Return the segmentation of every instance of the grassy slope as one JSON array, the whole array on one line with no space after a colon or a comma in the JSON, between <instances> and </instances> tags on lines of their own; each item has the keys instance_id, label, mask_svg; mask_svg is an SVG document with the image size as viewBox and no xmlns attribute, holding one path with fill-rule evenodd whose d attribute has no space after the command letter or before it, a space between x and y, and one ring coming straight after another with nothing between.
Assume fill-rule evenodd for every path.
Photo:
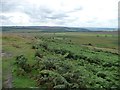
<instances>
[{"instance_id":1,"label":"grassy slope","mask_svg":"<svg viewBox=\"0 0 120 90\"><path fill-rule=\"evenodd\" d=\"M108 33L106 38L104 34L100 34L98 38L97 35L99 34L87 33L54 33L22 33L23 34L17 33L13 33L9 34L7 33L3 33L3 50L6 52L12 53L10 54L13 56L9 57L3 57L3 78L6 78L7 70L9 70L9 65L14 63L15 57L16 56L22 54L24 54L28 59L30 64L33 64L34 62L34 58L35 50L31 49L31 47L33 43L37 43L41 41L40 39L34 39L33 36L43 36L44 38L49 37L53 37L53 35L54 35L56 39L66 41L64 42L69 42L71 39L71 42L76 44L78 45L82 44L86 44L90 43L94 46L98 47L111 48L116 48L117 50L117 36L114 36ZM36 86L36 82L31 82L31 79L26 77L19 77L15 75L14 76L14 87L34 87ZM83 67L80 67L76 61L71 61L73 62L66 62L69 63L73 63L75 65L79 66L79 70L80 68L82 69ZM71 48L70 47L71 51L75 51L76 54L77 52L77 50L81 49L79 48L75 47L77 48ZM67 48L69 49L67 45L61 44L61 47ZM49 54L45 57L55 57L51 55ZM24 85L19 83L21 83L24 82ZM86 54L90 56L92 55L90 54ZM100 53L101 57L103 56ZM52 43L51 46L52 47L53 47ZM57 44L56 47L58 47ZM90 67L92 67L91 64ZM108 58L107 56L106 58ZM60 48L60 45L59 46Z\"/></svg>"},{"instance_id":2,"label":"grassy slope","mask_svg":"<svg viewBox=\"0 0 120 90\"><path fill-rule=\"evenodd\" d=\"M3 32L3 39L2 37L3 41L2 43L3 47L3 51L6 53L10 53L11 55L10 57L6 55L7 56L3 57L2 63L3 61L3 83L5 79L6 81L6 76L9 69L10 64L11 65L13 66L13 63L15 59L16 56L19 55L24 54L27 58L28 56L29 63L33 63L35 61L33 60L35 51L31 49L31 43L35 43L34 42L31 37L27 38L26 36L19 36L19 34L7 34L9 33L5 34ZM15 83L15 87L31 87L36 85L32 83L34 82L32 81L31 83L31 79L27 78L29 79L24 78L26 79L22 78L23 79L19 78L13 78L16 80L13 80L13 83ZM18 84L21 82L25 82L23 86L23 84ZM11 67L13 68L15 67Z\"/></svg>"}]
</instances>

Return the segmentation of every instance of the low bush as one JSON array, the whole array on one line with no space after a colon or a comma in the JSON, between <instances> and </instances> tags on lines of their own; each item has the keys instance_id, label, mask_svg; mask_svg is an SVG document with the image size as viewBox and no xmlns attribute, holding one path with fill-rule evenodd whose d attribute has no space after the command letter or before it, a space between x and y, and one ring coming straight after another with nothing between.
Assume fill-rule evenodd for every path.
<instances>
[{"instance_id":1,"label":"low bush","mask_svg":"<svg viewBox=\"0 0 120 90\"><path fill-rule=\"evenodd\" d=\"M37 50L35 54L35 58L36 57L42 58L43 56L42 52L39 50Z\"/></svg>"},{"instance_id":2,"label":"low bush","mask_svg":"<svg viewBox=\"0 0 120 90\"><path fill-rule=\"evenodd\" d=\"M32 45L32 49L38 49L39 48L38 45Z\"/></svg>"},{"instance_id":3,"label":"low bush","mask_svg":"<svg viewBox=\"0 0 120 90\"><path fill-rule=\"evenodd\" d=\"M62 85L61 84L66 86L69 85L69 84L64 77L63 77L59 74L53 71L49 70L44 70L40 71L39 75L37 77L37 82L40 87L46 86L44 87L51 89L49 88L54 88L58 85Z\"/></svg>"},{"instance_id":4,"label":"low bush","mask_svg":"<svg viewBox=\"0 0 120 90\"><path fill-rule=\"evenodd\" d=\"M29 64L27 64L27 59L24 55L20 55L16 57L15 63L18 67L19 68L23 69L24 71L28 73L29 72L31 71L31 68Z\"/></svg>"}]
</instances>

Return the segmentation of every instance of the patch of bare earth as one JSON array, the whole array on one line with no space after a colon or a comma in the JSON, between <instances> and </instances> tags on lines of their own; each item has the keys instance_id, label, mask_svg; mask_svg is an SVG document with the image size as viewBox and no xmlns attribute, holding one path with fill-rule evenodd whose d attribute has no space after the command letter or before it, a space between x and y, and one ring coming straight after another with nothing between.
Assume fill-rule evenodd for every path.
<instances>
[{"instance_id":1,"label":"patch of bare earth","mask_svg":"<svg viewBox=\"0 0 120 90\"><path fill-rule=\"evenodd\" d=\"M6 88L12 88L12 67L10 66L8 71L7 72L6 77L3 83L3 87Z\"/></svg>"},{"instance_id":2,"label":"patch of bare earth","mask_svg":"<svg viewBox=\"0 0 120 90\"><path fill-rule=\"evenodd\" d=\"M12 65L8 64L10 65L8 67L10 68L5 71L3 70L5 74L4 78L5 76L3 83L3 88L12 88ZM6 52L2 51L1 53L0 51L1 56L4 57L11 57L13 55L10 53Z\"/></svg>"}]
</instances>

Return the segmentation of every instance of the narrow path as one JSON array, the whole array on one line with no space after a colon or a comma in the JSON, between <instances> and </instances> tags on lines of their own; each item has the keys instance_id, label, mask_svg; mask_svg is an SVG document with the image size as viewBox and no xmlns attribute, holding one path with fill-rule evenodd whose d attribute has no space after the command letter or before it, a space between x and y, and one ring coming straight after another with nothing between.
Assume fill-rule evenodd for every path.
<instances>
[{"instance_id":1,"label":"narrow path","mask_svg":"<svg viewBox=\"0 0 120 90\"><path fill-rule=\"evenodd\" d=\"M3 84L2 82L3 86L1 87L6 88L12 88L12 66L10 62L8 66L6 67L9 67L5 70L2 70L3 76L4 74L3 78L5 79L2 80ZM6 57L7 58L12 56L12 54L11 53L3 52L1 53L2 57Z\"/></svg>"},{"instance_id":2,"label":"narrow path","mask_svg":"<svg viewBox=\"0 0 120 90\"><path fill-rule=\"evenodd\" d=\"M12 88L12 65L11 67L10 65L9 70L7 70L5 80L3 83L3 87L6 88Z\"/></svg>"}]
</instances>

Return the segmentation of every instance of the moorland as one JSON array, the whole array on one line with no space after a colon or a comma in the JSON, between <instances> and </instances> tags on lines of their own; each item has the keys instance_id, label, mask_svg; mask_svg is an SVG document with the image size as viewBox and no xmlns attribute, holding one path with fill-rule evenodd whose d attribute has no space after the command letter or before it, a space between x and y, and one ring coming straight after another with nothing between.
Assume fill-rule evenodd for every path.
<instances>
[{"instance_id":1,"label":"moorland","mask_svg":"<svg viewBox=\"0 0 120 90\"><path fill-rule=\"evenodd\" d=\"M52 88L50 89L57 88L101 88L105 89L110 88L118 88L120 87L119 82L119 76L120 78L119 69L120 65L118 57L119 56L118 49L118 36L117 31L91 31L87 29L82 28L75 30L77 29L69 28L51 28L47 27L47 30L45 27L39 28L40 27L35 28L33 27L29 28L21 27L23 28L17 27L6 27L8 28L3 27L2 36L0 39L2 39L2 50L1 55L2 53L2 76L3 88L7 88L6 87L10 88L14 87L15 88Z\"/></svg>"}]
</instances>

